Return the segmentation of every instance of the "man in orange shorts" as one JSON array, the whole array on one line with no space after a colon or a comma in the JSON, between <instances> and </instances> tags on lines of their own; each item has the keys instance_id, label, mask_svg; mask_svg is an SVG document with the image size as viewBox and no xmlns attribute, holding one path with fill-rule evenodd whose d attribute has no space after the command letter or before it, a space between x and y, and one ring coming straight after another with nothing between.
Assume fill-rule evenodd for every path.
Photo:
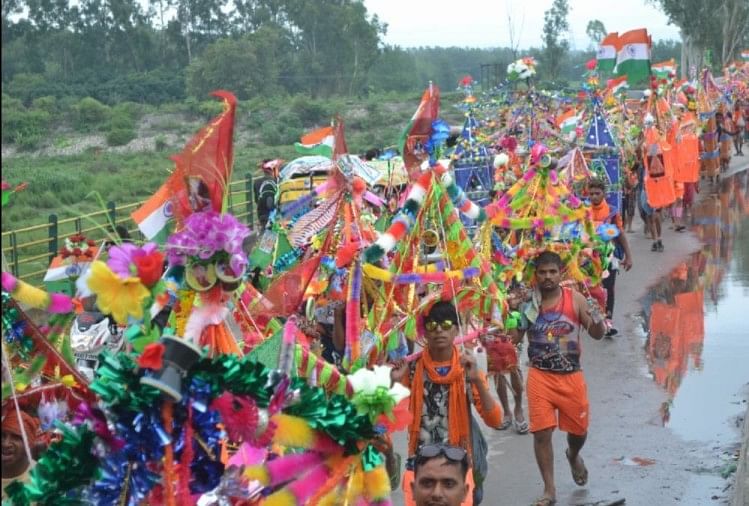
<instances>
[{"instance_id":1,"label":"man in orange shorts","mask_svg":"<svg viewBox=\"0 0 749 506\"><path fill-rule=\"evenodd\" d=\"M557 426L567 433L568 446L566 453L575 483L583 487L587 482L588 472L579 453L585 442L587 434L589 409L586 385L580 365L581 344L580 339L580 329L584 327L594 339L602 339L606 329L604 318L595 302L586 300L582 295L571 288L560 286L564 263L556 253L545 251L535 258L535 290L530 301L523 312L528 320L528 354L530 362L527 384L530 430L534 437L534 451L544 484L544 494L535 502L534 506L548 506L556 503L556 493L554 481L552 433ZM511 330L516 343L522 339L523 333Z\"/></svg>"}]
</instances>

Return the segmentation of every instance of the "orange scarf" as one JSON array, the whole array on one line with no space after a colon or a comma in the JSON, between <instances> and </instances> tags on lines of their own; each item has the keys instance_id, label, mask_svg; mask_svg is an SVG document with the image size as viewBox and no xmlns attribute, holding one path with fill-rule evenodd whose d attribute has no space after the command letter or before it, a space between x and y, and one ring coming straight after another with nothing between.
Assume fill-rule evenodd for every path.
<instances>
[{"instance_id":1,"label":"orange scarf","mask_svg":"<svg viewBox=\"0 0 749 506\"><path fill-rule=\"evenodd\" d=\"M448 375L442 376L437 372L435 364L428 351L424 350L421 358L417 361L411 385L411 411L414 416L409 432L409 455L415 455L419 440L422 419L424 384L424 376L425 372L432 383L449 385L448 404L448 438L451 445L462 447L471 453L470 428L466 390L465 372L460 362L460 351L454 346Z\"/></svg>"},{"instance_id":2,"label":"orange scarf","mask_svg":"<svg viewBox=\"0 0 749 506\"><path fill-rule=\"evenodd\" d=\"M595 224L599 225L605 222L609 218L610 210L609 206L605 198L602 202L597 205L592 204L591 208L592 214L592 218Z\"/></svg>"}]
</instances>

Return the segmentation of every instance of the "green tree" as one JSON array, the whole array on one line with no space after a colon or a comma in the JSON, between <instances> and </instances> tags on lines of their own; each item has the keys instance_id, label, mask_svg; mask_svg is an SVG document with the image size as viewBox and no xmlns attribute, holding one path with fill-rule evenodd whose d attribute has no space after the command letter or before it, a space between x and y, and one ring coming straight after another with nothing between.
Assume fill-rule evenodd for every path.
<instances>
[{"instance_id":1,"label":"green tree","mask_svg":"<svg viewBox=\"0 0 749 506\"><path fill-rule=\"evenodd\" d=\"M692 65L699 69L703 66L704 51L710 48L721 66L725 65L737 56L749 33L749 2L745 0L650 0L668 16L670 22L679 27L682 40L681 65L683 76Z\"/></svg>"},{"instance_id":2,"label":"green tree","mask_svg":"<svg viewBox=\"0 0 749 506\"><path fill-rule=\"evenodd\" d=\"M289 51L291 46L281 29L269 25L260 29L254 33L237 39L222 39L208 46L201 56L187 67L187 84L188 94L199 99L205 98L208 93L216 89L225 89L233 91L239 99L247 99L260 95L273 95L282 91L279 77L290 68Z\"/></svg>"},{"instance_id":3,"label":"green tree","mask_svg":"<svg viewBox=\"0 0 749 506\"><path fill-rule=\"evenodd\" d=\"M604 24L600 20L594 19L589 21L586 27L586 32L587 36L592 40L593 47L597 47L603 39L608 33L606 29Z\"/></svg>"},{"instance_id":4,"label":"green tree","mask_svg":"<svg viewBox=\"0 0 749 506\"><path fill-rule=\"evenodd\" d=\"M542 40L543 40L543 63L547 70L548 77L553 80L558 77L562 66L564 57L569 49L569 42L563 35L569 31L569 24L567 18L569 11L568 0L554 0L550 9L544 11L544 20Z\"/></svg>"}]
</instances>

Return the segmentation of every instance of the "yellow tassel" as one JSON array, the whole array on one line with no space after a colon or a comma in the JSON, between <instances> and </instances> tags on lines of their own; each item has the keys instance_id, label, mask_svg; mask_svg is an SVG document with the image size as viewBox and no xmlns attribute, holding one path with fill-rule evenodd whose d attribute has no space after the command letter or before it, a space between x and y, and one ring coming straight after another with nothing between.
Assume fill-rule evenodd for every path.
<instances>
[{"instance_id":1,"label":"yellow tassel","mask_svg":"<svg viewBox=\"0 0 749 506\"><path fill-rule=\"evenodd\" d=\"M175 333L179 336L183 336L188 318L191 312L194 302L195 296L195 292L188 290L179 290L179 311L175 313Z\"/></svg>"},{"instance_id":2,"label":"yellow tassel","mask_svg":"<svg viewBox=\"0 0 749 506\"><path fill-rule=\"evenodd\" d=\"M267 469L263 466L251 466L246 468L244 472L245 477L250 480L257 480L266 487L270 482L270 478L268 474Z\"/></svg>"},{"instance_id":3,"label":"yellow tassel","mask_svg":"<svg viewBox=\"0 0 749 506\"><path fill-rule=\"evenodd\" d=\"M319 501L318 506L338 506L339 502L338 503L338 498L340 494L341 490L337 487L327 494Z\"/></svg>"},{"instance_id":4,"label":"yellow tassel","mask_svg":"<svg viewBox=\"0 0 749 506\"><path fill-rule=\"evenodd\" d=\"M357 499L363 495L364 489L364 474L360 467L350 475L346 497L348 504L353 505L357 503Z\"/></svg>"},{"instance_id":5,"label":"yellow tassel","mask_svg":"<svg viewBox=\"0 0 749 506\"><path fill-rule=\"evenodd\" d=\"M12 294L14 299L23 304L39 309L46 309L49 304L49 295L44 291L18 279L16 287Z\"/></svg>"},{"instance_id":6,"label":"yellow tassel","mask_svg":"<svg viewBox=\"0 0 749 506\"><path fill-rule=\"evenodd\" d=\"M390 478L384 465L381 465L371 471L364 474L364 481L366 488L367 499L371 501L380 500L388 497L391 491L390 484Z\"/></svg>"},{"instance_id":7,"label":"yellow tassel","mask_svg":"<svg viewBox=\"0 0 749 506\"><path fill-rule=\"evenodd\" d=\"M273 415L273 420L278 425L273 438L273 442L282 446L288 447L308 449L312 447L315 439L313 431L305 420L301 418L282 414Z\"/></svg>"},{"instance_id":8,"label":"yellow tassel","mask_svg":"<svg viewBox=\"0 0 749 506\"><path fill-rule=\"evenodd\" d=\"M265 501L263 501L263 506L296 506L297 504L296 499L292 493L285 489L283 489L274 493L267 497Z\"/></svg>"}]
</instances>

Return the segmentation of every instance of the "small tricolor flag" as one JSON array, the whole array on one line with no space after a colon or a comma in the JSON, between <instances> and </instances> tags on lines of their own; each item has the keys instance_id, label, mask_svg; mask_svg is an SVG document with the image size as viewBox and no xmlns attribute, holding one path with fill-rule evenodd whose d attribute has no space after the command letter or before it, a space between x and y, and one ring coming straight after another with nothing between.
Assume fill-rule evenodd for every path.
<instances>
[{"instance_id":1,"label":"small tricolor flag","mask_svg":"<svg viewBox=\"0 0 749 506\"><path fill-rule=\"evenodd\" d=\"M165 243L169 233L170 225L173 215L173 205L169 198L169 191L166 182L139 208L132 213L131 216L144 236L149 240L153 240L161 244Z\"/></svg>"},{"instance_id":2,"label":"small tricolor flag","mask_svg":"<svg viewBox=\"0 0 749 506\"><path fill-rule=\"evenodd\" d=\"M617 31L609 34L600 42L596 57L598 64L598 69L601 71L612 71L616 64L616 60L619 37Z\"/></svg>"},{"instance_id":3,"label":"small tricolor flag","mask_svg":"<svg viewBox=\"0 0 749 506\"><path fill-rule=\"evenodd\" d=\"M622 34L619 38L619 43L615 73L620 76L627 75L629 82L636 83L644 80L650 75L650 57L651 39L646 29L637 29Z\"/></svg>"},{"instance_id":4,"label":"small tricolor flag","mask_svg":"<svg viewBox=\"0 0 749 506\"><path fill-rule=\"evenodd\" d=\"M749 62L749 49L747 49L741 51L741 59L745 62Z\"/></svg>"},{"instance_id":5,"label":"small tricolor flag","mask_svg":"<svg viewBox=\"0 0 749 506\"><path fill-rule=\"evenodd\" d=\"M90 261L72 262L67 261L60 255L54 257L47 271L43 280L45 282L50 282L63 280L71 277L79 277L87 270L91 263Z\"/></svg>"},{"instance_id":6,"label":"small tricolor flag","mask_svg":"<svg viewBox=\"0 0 749 506\"><path fill-rule=\"evenodd\" d=\"M559 115L556 119L556 123L559 128L563 134L567 134L575 130L579 119L579 117L575 109L571 109Z\"/></svg>"},{"instance_id":7,"label":"small tricolor flag","mask_svg":"<svg viewBox=\"0 0 749 506\"><path fill-rule=\"evenodd\" d=\"M667 78L671 75L675 75L677 68L675 60L673 59L651 65L651 71L658 79L662 79Z\"/></svg>"},{"instance_id":8,"label":"small tricolor flag","mask_svg":"<svg viewBox=\"0 0 749 506\"><path fill-rule=\"evenodd\" d=\"M618 78L611 79L607 81L607 90L611 93L615 95L626 92L629 87L627 80L627 76L625 75Z\"/></svg>"},{"instance_id":9,"label":"small tricolor flag","mask_svg":"<svg viewBox=\"0 0 749 506\"><path fill-rule=\"evenodd\" d=\"M296 151L301 154L309 156L316 155L332 158L335 142L334 127L328 126L313 131L301 137L300 141L294 145Z\"/></svg>"}]
</instances>

